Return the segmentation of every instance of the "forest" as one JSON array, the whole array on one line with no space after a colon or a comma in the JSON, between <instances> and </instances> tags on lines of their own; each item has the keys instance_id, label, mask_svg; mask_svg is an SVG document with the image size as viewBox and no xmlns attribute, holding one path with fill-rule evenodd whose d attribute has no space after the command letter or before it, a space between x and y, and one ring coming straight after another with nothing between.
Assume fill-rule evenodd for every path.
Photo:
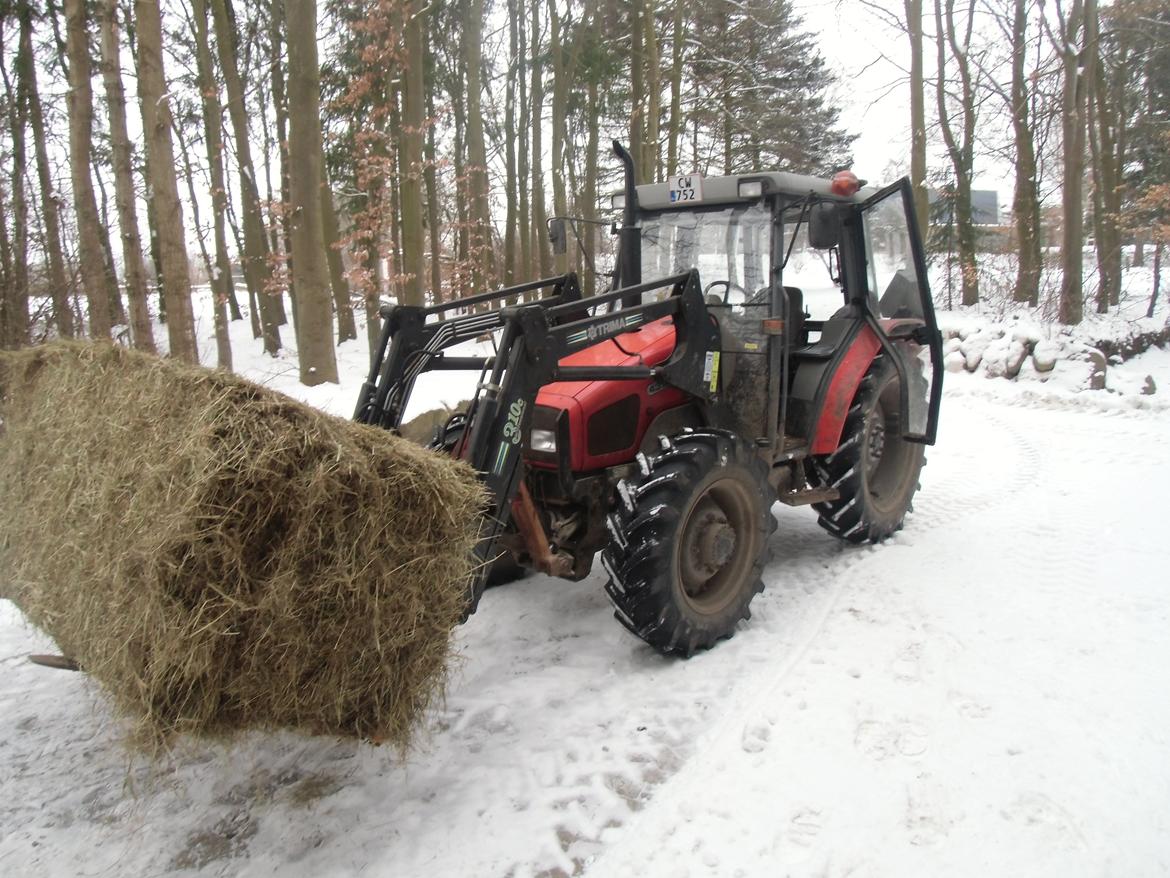
<instances>
[{"instance_id":1,"label":"forest","mask_svg":"<svg viewBox=\"0 0 1170 878\"><path fill-rule=\"evenodd\" d=\"M293 340L303 384L337 382L336 343L378 335L378 306L387 300L422 305L574 268L588 294L608 285L610 198L619 171L606 146L613 137L629 145L642 183L676 172L716 174L773 169L825 175L852 165L855 134L842 123L840 95L850 87L829 65L793 0L434 0L1 0L0 5L0 347L14 348L58 337L104 338L197 363L193 289L209 283L215 312L215 365L233 367L229 323L247 319L254 343L273 356ZM1152 314L1170 225L1170 0L902 0L848 0L835 8L898 47L896 91L904 96L906 167L933 251L953 261L960 306L978 306L990 236L1012 257L1011 299L1068 325L1118 306L1125 269L1153 260ZM1013 170L1010 210L994 236L975 222L972 203L979 167L989 159ZM551 217L573 217L581 241L554 254L547 228Z\"/></svg>"}]
</instances>

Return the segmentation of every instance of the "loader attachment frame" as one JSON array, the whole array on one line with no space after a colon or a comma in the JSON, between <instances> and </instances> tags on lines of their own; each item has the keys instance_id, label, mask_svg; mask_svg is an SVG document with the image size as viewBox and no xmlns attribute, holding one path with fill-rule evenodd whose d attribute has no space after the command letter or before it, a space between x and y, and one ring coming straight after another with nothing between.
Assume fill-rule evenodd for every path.
<instances>
[{"instance_id":1,"label":"loader attachment frame","mask_svg":"<svg viewBox=\"0 0 1170 878\"><path fill-rule=\"evenodd\" d=\"M571 273L429 307L384 306L381 340L355 410L355 420L397 432L417 377L428 370L453 369L478 370L482 374L466 417L470 431L461 441L456 452L478 472L487 489L488 505L481 518L480 539L474 552L478 565L469 587L469 612L473 612L485 585L488 564L500 554L497 541L511 519L524 477L522 455L536 397L543 385L559 381L658 380L687 392L701 406L716 406L718 388L712 378L710 353L720 350L719 331L707 308L697 270L620 288L583 301L576 276ZM672 317L676 333L675 350L666 362L656 366L561 366L566 356L664 317ZM493 357L451 357L445 349L495 330L502 332ZM480 313L445 314L503 301L521 294L547 290L552 292L538 301L500 307ZM669 288L666 297L647 300L645 294ZM622 310L610 312L610 305L623 302Z\"/></svg>"}]
</instances>

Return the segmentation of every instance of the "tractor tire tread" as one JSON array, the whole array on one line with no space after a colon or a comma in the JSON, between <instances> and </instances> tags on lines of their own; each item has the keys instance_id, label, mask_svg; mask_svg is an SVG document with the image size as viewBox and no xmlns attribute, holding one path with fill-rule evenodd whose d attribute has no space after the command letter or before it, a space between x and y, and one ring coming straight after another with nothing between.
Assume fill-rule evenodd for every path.
<instances>
[{"instance_id":1,"label":"tractor tire tread","mask_svg":"<svg viewBox=\"0 0 1170 878\"><path fill-rule=\"evenodd\" d=\"M925 460L919 453L915 467L912 485L901 513L884 519L871 513L867 500L863 455L867 454L867 443L863 439L869 413L875 405L893 367L887 364L887 355L878 353L859 385L846 417L838 446L832 453L811 459L811 475L817 484L835 487L839 496L834 500L813 504L821 527L838 538L856 544L880 542L903 528L905 515L913 511L913 495L919 487L918 473Z\"/></svg>"},{"instance_id":2,"label":"tractor tire tread","mask_svg":"<svg viewBox=\"0 0 1170 878\"><path fill-rule=\"evenodd\" d=\"M740 620L748 618L748 602L764 588L761 574L770 557L768 542L776 527L766 483L766 469L749 445L732 433L720 430L689 430L674 436L657 454L646 453L646 471L637 486L627 480L627 490L635 499L632 511L619 499L612 514L612 526L622 529L625 545L614 539L603 552L603 567L611 574L605 590L615 608L616 619L659 652L687 657L731 636ZM682 524L681 510L694 486L712 470L731 461L750 469L760 487L763 513L761 549L750 572L750 587L715 625L697 626L673 603L671 578L673 567L670 556Z\"/></svg>"}]
</instances>

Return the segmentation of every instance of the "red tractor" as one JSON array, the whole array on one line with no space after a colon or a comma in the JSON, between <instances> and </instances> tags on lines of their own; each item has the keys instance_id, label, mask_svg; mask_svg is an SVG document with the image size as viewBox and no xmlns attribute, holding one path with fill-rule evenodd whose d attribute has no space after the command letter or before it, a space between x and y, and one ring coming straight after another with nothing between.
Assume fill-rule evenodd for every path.
<instances>
[{"instance_id":1,"label":"red tractor","mask_svg":"<svg viewBox=\"0 0 1170 878\"><path fill-rule=\"evenodd\" d=\"M490 497L476 554L481 563L468 592L471 613L490 577L515 564L574 581L587 576L599 551L617 619L657 650L687 656L731 635L760 590L774 521L772 503L813 506L824 529L847 542L878 542L901 528L917 488L925 445L935 440L942 385L941 347L908 180L869 192L847 171L830 180L785 173L756 173L701 179L693 175L636 187L630 154L614 142L625 169L624 208L612 291L585 300L572 273L428 307L386 306L380 348L359 399L355 419L397 431L418 375L429 370L478 370L480 377L473 402L439 429L434 445L466 460L482 475ZM454 356L447 349L489 332L498 340L493 356ZM805 309L831 301L830 314L815 321ZM563 246L564 225L551 229Z\"/></svg>"}]
</instances>

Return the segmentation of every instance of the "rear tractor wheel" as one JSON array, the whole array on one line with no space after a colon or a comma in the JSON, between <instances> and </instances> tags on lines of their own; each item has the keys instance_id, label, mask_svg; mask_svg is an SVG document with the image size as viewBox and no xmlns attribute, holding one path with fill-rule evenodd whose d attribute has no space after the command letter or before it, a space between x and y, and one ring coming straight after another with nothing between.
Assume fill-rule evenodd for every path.
<instances>
[{"instance_id":1,"label":"rear tractor wheel","mask_svg":"<svg viewBox=\"0 0 1170 878\"><path fill-rule=\"evenodd\" d=\"M851 543L880 542L902 528L905 516L910 511L924 461L924 445L904 440L900 426L899 378L896 370L885 355L878 354L859 386L843 427L839 446L834 453L811 459L810 476L819 485L837 488L839 499L814 505L820 525L832 534Z\"/></svg>"},{"instance_id":2,"label":"rear tractor wheel","mask_svg":"<svg viewBox=\"0 0 1170 878\"><path fill-rule=\"evenodd\" d=\"M672 439L660 438L662 450L654 455L639 455L640 477L619 482L616 509L607 519L612 538L601 559L610 577L606 590L615 607L615 616L630 630L661 653L688 656L732 635L739 620L749 618L749 603L763 588L760 574L769 557L768 538L776 528L765 465L746 442L726 431L685 431Z\"/></svg>"}]
</instances>

